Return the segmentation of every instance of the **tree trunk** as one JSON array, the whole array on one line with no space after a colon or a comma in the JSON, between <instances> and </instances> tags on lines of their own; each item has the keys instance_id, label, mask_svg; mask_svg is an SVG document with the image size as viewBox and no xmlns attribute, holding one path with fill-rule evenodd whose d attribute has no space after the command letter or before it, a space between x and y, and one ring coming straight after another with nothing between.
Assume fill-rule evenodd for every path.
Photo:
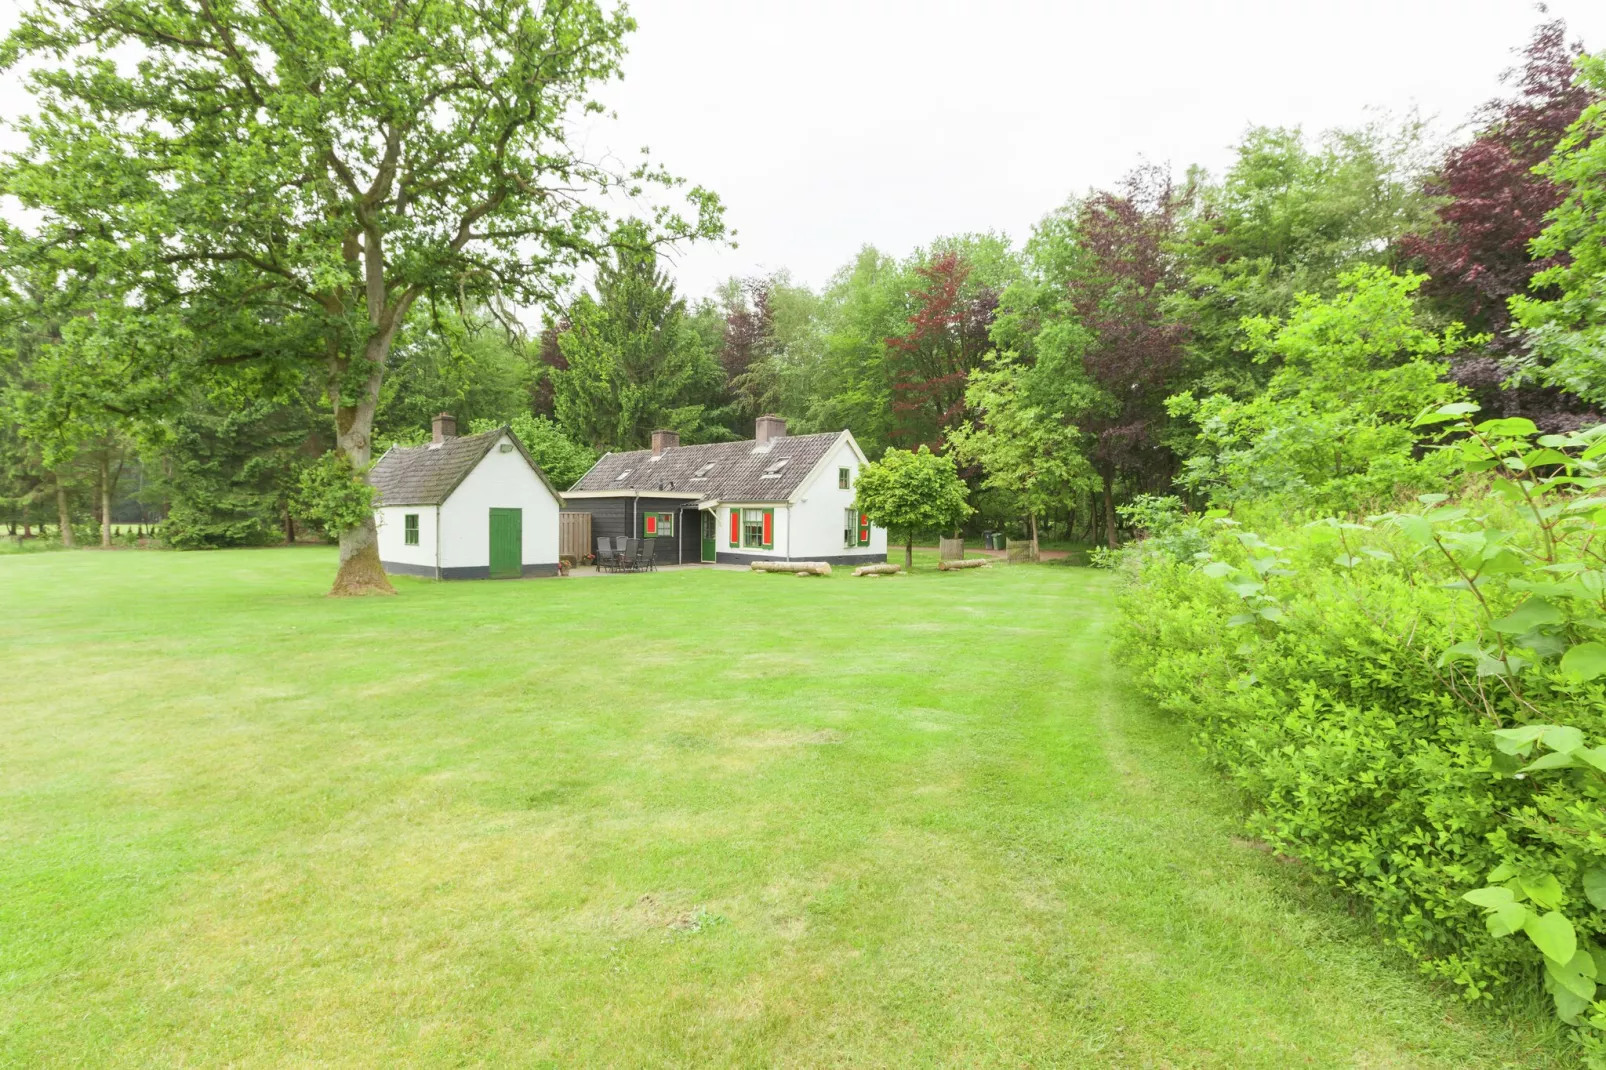
<instances>
[{"instance_id":1,"label":"tree trunk","mask_svg":"<svg viewBox=\"0 0 1606 1070\"><path fill-rule=\"evenodd\" d=\"M1112 550L1117 547L1117 541L1115 519L1113 504L1113 474L1107 469L1103 474L1103 507L1107 547Z\"/></svg>"},{"instance_id":2,"label":"tree trunk","mask_svg":"<svg viewBox=\"0 0 1606 1070\"><path fill-rule=\"evenodd\" d=\"M905 571L912 571L912 547L913 539L911 534L906 540L906 550Z\"/></svg>"},{"instance_id":3,"label":"tree trunk","mask_svg":"<svg viewBox=\"0 0 1606 1070\"><path fill-rule=\"evenodd\" d=\"M414 296L411 289L387 305L383 280L383 258L377 243L377 234L369 233L363 249L370 323L373 332L364 343L361 359L362 382L353 393L349 388L350 361L339 354L338 341L332 341L328 361L336 430L336 452L350 464L355 478L364 478L371 459L371 434L389 348ZM339 534L339 568L330 592L332 596L389 595L396 593L385 574L378 554L376 525L371 512L358 525Z\"/></svg>"},{"instance_id":4,"label":"tree trunk","mask_svg":"<svg viewBox=\"0 0 1606 1070\"><path fill-rule=\"evenodd\" d=\"M294 521L288 509L285 509L283 513L283 521L284 543L287 546L293 546L296 536Z\"/></svg>"},{"instance_id":5,"label":"tree trunk","mask_svg":"<svg viewBox=\"0 0 1606 1070\"><path fill-rule=\"evenodd\" d=\"M1031 537L1031 543L1032 561L1038 561L1040 553L1039 549L1038 526L1036 512L1029 512L1029 522Z\"/></svg>"},{"instance_id":6,"label":"tree trunk","mask_svg":"<svg viewBox=\"0 0 1606 1070\"><path fill-rule=\"evenodd\" d=\"M355 527L342 531L339 536L339 564L336 577L329 593L333 596L387 595L396 593L384 572L377 549L377 528L371 512ZM337 452L352 466L354 478L363 478L371 457L370 433L378 395L379 373L377 369L370 374L361 398L355 406L336 405Z\"/></svg>"},{"instance_id":7,"label":"tree trunk","mask_svg":"<svg viewBox=\"0 0 1606 1070\"><path fill-rule=\"evenodd\" d=\"M103 549L112 547L111 527L112 497L112 484L108 452L102 451L99 460L99 477L101 496L101 535L100 542Z\"/></svg>"},{"instance_id":8,"label":"tree trunk","mask_svg":"<svg viewBox=\"0 0 1606 1070\"><path fill-rule=\"evenodd\" d=\"M75 545L73 537L70 514L68 509L67 496L58 473L55 479L55 488L60 528L60 539L64 547L71 548Z\"/></svg>"}]
</instances>

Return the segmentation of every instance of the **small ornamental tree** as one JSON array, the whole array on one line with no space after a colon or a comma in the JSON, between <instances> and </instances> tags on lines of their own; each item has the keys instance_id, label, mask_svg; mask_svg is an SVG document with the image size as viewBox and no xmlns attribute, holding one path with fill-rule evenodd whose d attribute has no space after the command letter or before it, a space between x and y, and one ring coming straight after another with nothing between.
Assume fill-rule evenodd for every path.
<instances>
[{"instance_id":1,"label":"small ornamental tree","mask_svg":"<svg viewBox=\"0 0 1606 1070\"><path fill-rule=\"evenodd\" d=\"M980 426L962 426L949 431L948 440L953 455L963 462L980 464L984 471L983 487L1008 493L1027 517L1034 560L1038 555L1038 516L1097 481L1094 473L1083 452L1083 434L1060 415L1032 404L1022 389L1020 367L1002 362L972 374L965 394L968 407L981 416Z\"/></svg>"},{"instance_id":2,"label":"small ornamental tree","mask_svg":"<svg viewBox=\"0 0 1606 1070\"><path fill-rule=\"evenodd\" d=\"M934 454L924 445L914 452L889 448L880 461L864 465L858 476L855 508L868 516L872 524L882 526L903 539L906 551L905 568L912 568L912 546L915 535L953 531L974 511L966 500L967 488L959 476L952 456Z\"/></svg>"}]
</instances>

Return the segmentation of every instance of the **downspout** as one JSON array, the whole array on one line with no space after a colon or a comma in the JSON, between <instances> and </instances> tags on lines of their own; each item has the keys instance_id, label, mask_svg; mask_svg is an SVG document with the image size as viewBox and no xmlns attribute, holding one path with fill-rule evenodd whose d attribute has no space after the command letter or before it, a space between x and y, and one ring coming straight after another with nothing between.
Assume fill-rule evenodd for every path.
<instances>
[{"instance_id":1,"label":"downspout","mask_svg":"<svg viewBox=\"0 0 1606 1070\"><path fill-rule=\"evenodd\" d=\"M640 493L638 488L634 493L633 499L631 537L636 537L632 534L640 528L639 515L639 501Z\"/></svg>"},{"instance_id":2,"label":"downspout","mask_svg":"<svg viewBox=\"0 0 1606 1070\"><path fill-rule=\"evenodd\" d=\"M793 560L792 553L793 548L791 541L791 519L793 510L790 501L786 505L787 533L787 552L785 560L789 561Z\"/></svg>"},{"instance_id":3,"label":"downspout","mask_svg":"<svg viewBox=\"0 0 1606 1070\"><path fill-rule=\"evenodd\" d=\"M435 509L436 523L434 536L436 564L436 580L443 579L441 567L441 550L442 540L441 517L441 506L438 502Z\"/></svg>"}]
</instances>

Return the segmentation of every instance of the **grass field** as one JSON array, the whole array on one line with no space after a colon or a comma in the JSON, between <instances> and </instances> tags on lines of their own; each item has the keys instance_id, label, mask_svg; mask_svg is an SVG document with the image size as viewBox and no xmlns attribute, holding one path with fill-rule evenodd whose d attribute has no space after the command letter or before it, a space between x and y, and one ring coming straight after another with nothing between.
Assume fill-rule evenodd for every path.
<instances>
[{"instance_id":1,"label":"grass field","mask_svg":"<svg viewBox=\"0 0 1606 1070\"><path fill-rule=\"evenodd\" d=\"M306 549L210 553L32 553L1 559L0 1058L8 1065L480 1064L546 1066L974 1066L1467 1067L1554 1065L1543 1020L1494 1020L1429 984L1299 873L1238 838L1239 813L1184 737L1129 696L1106 654L1108 577L1087 570L1030 566L879 580L805 579L721 571L447 585L401 580L397 599L325 600L333 551Z\"/></svg>"}]
</instances>

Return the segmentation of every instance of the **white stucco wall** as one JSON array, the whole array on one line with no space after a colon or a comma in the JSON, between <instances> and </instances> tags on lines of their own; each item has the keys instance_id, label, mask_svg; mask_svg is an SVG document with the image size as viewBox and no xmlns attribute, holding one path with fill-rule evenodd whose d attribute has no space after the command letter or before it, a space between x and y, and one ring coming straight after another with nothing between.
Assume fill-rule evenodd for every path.
<instances>
[{"instance_id":1,"label":"white stucco wall","mask_svg":"<svg viewBox=\"0 0 1606 1070\"><path fill-rule=\"evenodd\" d=\"M887 554L887 534L884 528L872 527L869 546L844 546L843 533L844 512L852 507L860 464L858 454L844 437L799 490L799 496L792 513L791 543L794 548L791 557L802 559L827 556L858 555L879 560ZM850 472L849 489L839 488L839 468L848 468Z\"/></svg>"},{"instance_id":2,"label":"white stucco wall","mask_svg":"<svg viewBox=\"0 0 1606 1070\"><path fill-rule=\"evenodd\" d=\"M382 562L399 563L434 568L436 564L436 508L431 505L382 507L376 510L376 518L379 555ZM418 514L419 541L417 545L406 545L405 540L405 518L407 514Z\"/></svg>"},{"instance_id":3,"label":"white stucco wall","mask_svg":"<svg viewBox=\"0 0 1606 1070\"><path fill-rule=\"evenodd\" d=\"M559 554L559 503L516 449L503 453L502 446L512 441L505 435L441 505L441 568L487 567L489 563L489 511L492 507L522 509L522 564L527 565L557 565Z\"/></svg>"},{"instance_id":4,"label":"white stucco wall","mask_svg":"<svg viewBox=\"0 0 1606 1070\"><path fill-rule=\"evenodd\" d=\"M787 555L788 535L787 526L788 508L784 504L772 503L750 503L746 505L737 504L721 507L718 512L720 526L717 533L716 550L721 554L737 554L784 559ZM730 512L743 509L770 509L774 510L772 538L774 543L771 548L732 546L730 540Z\"/></svg>"}]
</instances>

